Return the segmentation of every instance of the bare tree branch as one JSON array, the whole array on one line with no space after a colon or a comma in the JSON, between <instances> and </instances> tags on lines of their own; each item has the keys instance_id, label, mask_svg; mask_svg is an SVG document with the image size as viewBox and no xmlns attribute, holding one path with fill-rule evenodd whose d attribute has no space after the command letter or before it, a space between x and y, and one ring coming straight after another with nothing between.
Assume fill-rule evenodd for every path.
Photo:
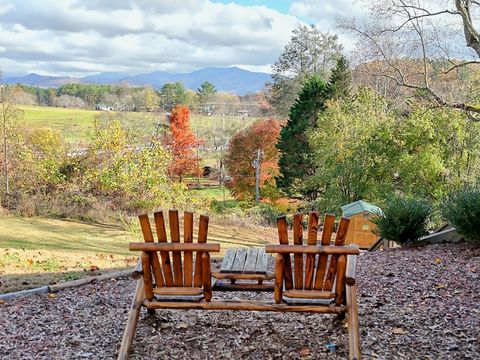
<instances>
[{"instance_id":1,"label":"bare tree branch","mask_svg":"<svg viewBox=\"0 0 480 360\"><path fill-rule=\"evenodd\" d=\"M480 64L480 61L476 61L474 60L472 61L468 61L456 64L450 68L445 71L444 70L444 74L447 74L452 71L458 68L466 66L472 64Z\"/></svg>"},{"instance_id":2,"label":"bare tree branch","mask_svg":"<svg viewBox=\"0 0 480 360\"><path fill-rule=\"evenodd\" d=\"M454 9L437 10L435 1L431 1L432 9L420 5L421 2L413 0L391 0L389 8L381 8L385 4L379 0L375 3L371 3L371 9L376 12L385 20L384 24L375 19L363 28L355 25L347 27L366 40L375 49L373 59L381 59L389 70L379 69L383 76L393 81L398 86L415 90L421 92L438 105L457 109L475 114L472 118L480 118L480 105L476 105L474 89L467 89L463 92L448 91L445 86L452 86L459 82L450 84L446 81L456 81L449 78L444 78L439 82L432 82L432 79L438 79L439 74L446 75L456 69L473 64L480 64L480 59L459 61L457 55L451 56L451 50L448 44L445 48L442 44L449 41L441 36L445 36L441 27L435 23L423 21L427 18L446 16L454 16L462 19L458 29L463 29L463 35L466 41L466 46L474 50L480 58L480 35L473 25L476 18L472 18L472 7L480 5L480 0L450 0ZM393 56L386 46L394 46L398 51ZM443 69L442 60L453 64L447 69ZM418 77L417 64L422 63L421 78ZM396 20L401 22L399 26L390 26ZM391 39L388 34L397 34L395 38ZM434 58L431 54L436 54L440 58ZM405 26L409 26L408 33Z\"/></svg>"},{"instance_id":3,"label":"bare tree branch","mask_svg":"<svg viewBox=\"0 0 480 360\"><path fill-rule=\"evenodd\" d=\"M455 4L458 11L462 17L463 23L463 27L466 41L468 47L472 48L477 54L480 58L480 34L476 30L472 22L471 13L471 5L474 4L478 5L477 1L472 2L471 0L455 0Z\"/></svg>"}]
</instances>

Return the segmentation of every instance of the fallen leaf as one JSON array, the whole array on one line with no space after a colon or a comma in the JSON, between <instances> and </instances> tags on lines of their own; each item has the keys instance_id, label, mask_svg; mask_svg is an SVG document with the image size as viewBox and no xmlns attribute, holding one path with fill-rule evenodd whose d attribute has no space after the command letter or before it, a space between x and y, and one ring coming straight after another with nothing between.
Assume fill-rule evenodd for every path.
<instances>
[{"instance_id":1,"label":"fallen leaf","mask_svg":"<svg viewBox=\"0 0 480 360\"><path fill-rule=\"evenodd\" d=\"M48 296L48 298L56 298L56 295L52 293L49 293Z\"/></svg>"},{"instance_id":2,"label":"fallen leaf","mask_svg":"<svg viewBox=\"0 0 480 360\"><path fill-rule=\"evenodd\" d=\"M99 267L95 265L91 265L90 267L90 271L95 271L99 270Z\"/></svg>"},{"instance_id":3,"label":"fallen leaf","mask_svg":"<svg viewBox=\"0 0 480 360\"><path fill-rule=\"evenodd\" d=\"M4 300L0 300L0 305L5 304L5 301Z\"/></svg>"},{"instance_id":4,"label":"fallen leaf","mask_svg":"<svg viewBox=\"0 0 480 360\"><path fill-rule=\"evenodd\" d=\"M398 327L392 329L392 333L397 334L405 334L408 332L402 328Z\"/></svg>"},{"instance_id":5,"label":"fallen leaf","mask_svg":"<svg viewBox=\"0 0 480 360\"><path fill-rule=\"evenodd\" d=\"M446 286L440 283L436 285L436 288L439 289L444 289L445 287Z\"/></svg>"},{"instance_id":6,"label":"fallen leaf","mask_svg":"<svg viewBox=\"0 0 480 360\"><path fill-rule=\"evenodd\" d=\"M468 269L470 270L469 271L473 273L477 272L476 271L476 267L472 267Z\"/></svg>"},{"instance_id":7,"label":"fallen leaf","mask_svg":"<svg viewBox=\"0 0 480 360\"><path fill-rule=\"evenodd\" d=\"M435 257L435 262L436 264L440 264L442 261L442 259L438 257L436 259Z\"/></svg>"},{"instance_id":8,"label":"fallen leaf","mask_svg":"<svg viewBox=\"0 0 480 360\"><path fill-rule=\"evenodd\" d=\"M300 356L305 357L305 356L309 356L311 352L310 349L306 348L302 348L299 352Z\"/></svg>"},{"instance_id":9,"label":"fallen leaf","mask_svg":"<svg viewBox=\"0 0 480 360\"><path fill-rule=\"evenodd\" d=\"M26 261L28 266L32 266L34 262L33 259L27 259Z\"/></svg>"},{"instance_id":10,"label":"fallen leaf","mask_svg":"<svg viewBox=\"0 0 480 360\"><path fill-rule=\"evenodd\" d=\"M176 329L187 329L189 327L188 324L184 323L180 323L176 325Z\"/></svg>"}]
</instances>

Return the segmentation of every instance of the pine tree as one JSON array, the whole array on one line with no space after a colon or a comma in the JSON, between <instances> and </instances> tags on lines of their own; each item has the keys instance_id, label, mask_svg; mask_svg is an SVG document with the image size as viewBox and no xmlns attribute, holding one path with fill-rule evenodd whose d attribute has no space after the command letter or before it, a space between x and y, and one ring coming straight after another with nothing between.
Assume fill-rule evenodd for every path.
<instances>
[{"instance_id":1,"label":"pine tree","mask_svg":"<svg viewBox=\"0 0 480 360\"><path fill-rule=\"evenodd\" d=\"M309 189L306 180L315 173L315 168L312 161L313 153L309 145L306 133L308 129L316 126L317 117L319 112L325 108L325 102L332 97L332 86L326 83L318 76L312 76L307 79L303 86L299 96L290 110L289 119L285 127L281 130L280 137L277 147L281 153L279 161L280 175L276 180L278 187L290 195L301 195L307 199L313 199L317 196L315 189Z\"/></svg>"},{"instance_id":2,"label":"pine tree","mask_svg":"<svg viewBox=\"0 0 480 360\"><path fill-rule=\"evenodd\" d=\"M335 67L332 69L330 77L329 82L332 87L332 91L333 93L332 98L337 99L349 97L352 78L350 69L348 61L342 54L338 59Z\"/></svg>"}]
</instances>

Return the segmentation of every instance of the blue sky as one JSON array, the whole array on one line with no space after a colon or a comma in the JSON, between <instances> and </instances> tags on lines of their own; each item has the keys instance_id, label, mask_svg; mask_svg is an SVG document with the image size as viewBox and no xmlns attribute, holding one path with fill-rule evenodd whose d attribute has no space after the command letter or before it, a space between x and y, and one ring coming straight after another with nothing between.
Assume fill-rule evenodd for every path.
<instances>
[{"instance_id":1,"label":"blue sky","mask_svg":"<svg viewBox=\"0 0 480 360\"><path fill-rule=\"evenodd\" d=\"M273 0L267 1L245 0L232 1L224 0L215 0L214 2L226 4L231 3L236 3L242 5L248 6L257 5L262 5L272 9L274 9L282 13L287 14L289 13L289 9L291 5L292 1L276 0L278 1Z\"/></svg>"}]
</instances>

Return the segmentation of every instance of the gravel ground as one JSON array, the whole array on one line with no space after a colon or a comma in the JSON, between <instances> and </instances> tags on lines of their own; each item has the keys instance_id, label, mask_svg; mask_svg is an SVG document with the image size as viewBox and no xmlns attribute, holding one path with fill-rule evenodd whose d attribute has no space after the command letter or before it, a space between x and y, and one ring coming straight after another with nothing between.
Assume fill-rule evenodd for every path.
<instances>
[{"instance_id":1,"label":"gravel ground","mask_svg":"<svg viewBox=\"0 0 480 360\"><path fill-rule=\"evenodd\" d=\"M423 248L395 249L362 255L358 265L360 336L364 359L479 359L480 349L480 250L464 244L452 245L434 245ZM332 315L257 312L160 310L153 317L142 312L133 346L132 359L344 359L347 355L347 329ZM61 292L54 296L40 295L10 301L0 305L0 359L110 359L116 356L134 289L134 280L122 279L107 281ZM273 293L256 294L231 292L213 294L220 298L244 298L272 300Z\"/></svg>"}]
</instances>

